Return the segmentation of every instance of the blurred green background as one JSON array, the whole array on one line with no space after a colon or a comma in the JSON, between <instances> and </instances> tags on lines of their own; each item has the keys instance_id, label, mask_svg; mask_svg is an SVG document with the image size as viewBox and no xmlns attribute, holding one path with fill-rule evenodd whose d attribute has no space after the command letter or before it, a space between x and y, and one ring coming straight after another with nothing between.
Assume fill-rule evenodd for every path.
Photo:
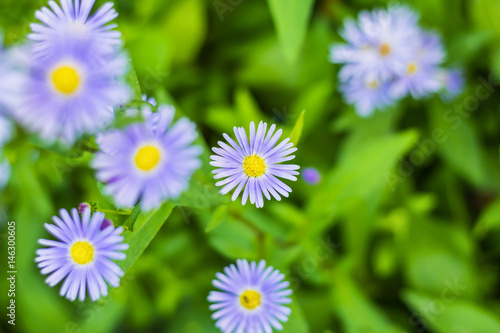
<instances>
[{"instance_id":1,"label":"blurred green background","mask_svg":"<svg viewBox=\"0 0 500 333\"><path fill-rule=\"evenodd\" d=\"M119 26L143 93L176 105L179 111L196 122L208 148L212 146L235 126L248 126L249 122L263 120L279 124L289 134L302 110L306 110L305 124L296 160L302 167L317 167L324 177L318 186L306 185L301 179L292 185L291 197L281 202L267 202L262 210L219 195L210 174L207 148L202 169L198 171L189 191L176 202L139 217L134 231L125 235L131 245L127 260L120 264L127 272L119 287L98 302L70 302L58 296L58 288L48 288L34 262L38 238L49 237L43 226L61 208L71 208L86 200L98 201L101 207L111 207L101 195L88 163L93 155L76 148L63 154L41 147L21 130L5 149L14 169L10 184L0 196L0 228L5 237L6 220L17 221L17 326L10 326L3 312L0 327L3 331L67 333L148 332L190 333L217 332L206 299L216 272L239 258L263 259L286 274L294 290L291 317L282 332L308 333L361 332L500 333L500 167L499 163L500 121L500 49L500 0L420 0L407 3L422 15L421 25L440 32L449 51L448 64L464 68L468 87L458 100L448 105L436 97L426 101L407 100L368 119L360 119L338 94L336 77L339 67L328 62L328 45L341 40L337 32L344 18L388 2L372 0L268 0L116 0ZM24 41L36 9L47 4L45 0L0 0L0 22L7 46ZM7 259L4 236L1 247L1 304L7 305L5 270ZM119 224L121 218L108 215Z\"/></svg>"}]
</instances>

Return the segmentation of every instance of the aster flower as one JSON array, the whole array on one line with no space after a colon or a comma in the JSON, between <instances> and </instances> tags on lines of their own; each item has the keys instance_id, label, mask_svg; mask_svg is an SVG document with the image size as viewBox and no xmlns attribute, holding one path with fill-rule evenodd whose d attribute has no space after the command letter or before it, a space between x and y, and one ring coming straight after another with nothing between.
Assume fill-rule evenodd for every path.
<instances>
[{"instance_id":1,"label":"aster flower","mask_svg":"<svg viewBox=\"0 0 500 333\"><path fill-rule=\"evenodd\" d=\"M106 3L96 11L94 15L90 16L95 0L60 0L61 7L54 1L49 1L50 8L44 7L40 10L36 11L35 16L42 22L30 24L33 32L28 36L35 44L33 49L36 54L43 56L50 56L57 52L59 48L59 44L69 40L79 43L92 43L92 51L104 54L114 53L121 44L120 32L113 30L117 25L108 23L118 16L111 2Z\"/></svg>"},{"instance_id":2,"label":"aster flower","mask_svg":"<svg viewBox=\"0 0 500 333\"><path fill-rule=\"evenodd\" d=\"M192 144L197 136L194 124L185 117L173 123L175 111L171 106L160 106L157 113L152 113L147 116L145 123L133 124L123 130L112 130L101 135L96 139L102 151L97 153L92 165L97 171L97 178L102 182L107 184L105 188L106 193L114 197L115 203L121 207L132 207L140 200L143 209L150 210L160 205L162 201L179 197L182 192L188 188L189 181L193 173L201 164L198 157L201 153L201 148Z\"/></svg>"},{"instance_id":3,"label":"aster flower","mask_svg":"<svg viewBox=\"0 0 500 333\"><path fill-rule=\"evenodd\" d=\"M64 279L59 294L73 301L78 297L80 301L85 300L87 291L93 302L109 293L105 280L113 287L118 287L120 278L125 273L110 259L119 260L125 259L126 255L120 251L128 250L128 245L124 243L121 235L123 231L122 227L115 228L111 226L101 230L104 218L104 213L97 212L92 215L89 209L85 210L82 215L75 208L71 210L71 215L64 209L60 210L60 217L54 216L53 220L54 224L45 224L45 227L58 241L43 239L38 240L40 244L48 247L37 250L37 256L36 261L43 275L50 274L45 281L51 288Z\"/></svg>"},{"instance_id":4,"label":"aster flower","mask_svg":"<svg viewBox=\"0 0 500 333\"><path fill-rule=\"evenodd\" d=\"M366 117L372 114L377 109L383 109L386 107L393 105L396 100L390 94L391 82L383 81L376 79L365 78L363 79L352 79L342 84L340 88L347 102L354 105L357 113L362 117Z\"/></svg>"},{"instance_id":5,"label":"aster flower","mask_svg":"<svg viewBox=\"0 0 500 333\"><path fill-rule=\"evenodd\" d=\"M332 62L346 64L339 74L342 81L358 77L371 76L381 80L386 80L405 72L407 64L416 50L419 30L417 24L418 16L406 6L395 5L386 10L378 9L371 12L364 11L359 14L358 22L347 20L341 35L348 43L348 45L340 44L333 45L330 58Z\"/></svg>"},{"instance_id":6,"label":"aster flower","mask_svg":"<svg viewBox=\"0 0 500 333\"><path fill-rule=\"evenodd\" d=\"M28 53L30 73L26 83L23 87L23 100L13 109L13 114L19 122L38 134L44 139L51 142L60 139L69 145L85 133L93 134L111 122L114 118L112 107L119 105L127 101L129 94L129 89L122 80L128 66L126 58L119 54L111 56L96 56L95 52L88 43L69 42L60 48L59 52L50 57L42 58L32 58Z\"/></svg>"},{"instance_id":7,"label":"aster flower","mask_svg":"<svg viewBox=\"0 0 500 333\"><path fill-rule=\"evenodd\" d=\"M230 145L220 141L218 143L221 148L211 148L218 155L212 155L210 164L218 169L213 171L215 179L226 178L218 182L215 186L224 186L219 192L224 195L236 187L231 200L236 201L239 194L243 191L242 204L245 205L248 199L260 209L264 204L263 195L269 201L272 195L277 201L281 200L281 195L285 197L292 191L290 187L276 177L297 181L295 176L299 174L296 170L300 169L299 165L283 164L279 163L295 159L294 155L289 156L297 150L288 138L276 145L282 134L282 130L275 131L276 125L272 125L266 135L267 124L261 121L256 131L254 122L250 122L250 141L244 128L234 127L236 142L228 134L222 134Z\"/></svg>"},{"instance_id":8,"label":"aster flower","mask_svg":"<svg viewBox=\"0 0 500 333\"><path fill-rule=\"evenodd\" d=\"M249 265L248 260L237 260L237 267L233 264L224 268L224 273L217 273L213 285L221 291L211 291L207 299L212 303L210 310L216 311L212 316L213 320L217 320L216 325L223 333L240 332L263 332L270 333L274 329L280 330L284 327L280 322L286 322L291 312L289 308L282 304L292 303L289 297L292 293L288 281L283 281L285 275L270 267L265 268L267 263L263 260L258 263L252 261Z\"/></svg>"},{"instance_id":9,"label":"aster flower","mask_svg":"<svg viewBox=\"0 0 500 333\"><path fill-rule=\"evenodd\" d=\"M317 169L315 168L309 167L311 168L305 168L302 172L302 177L305 183L309 184L310 185L316 185L320 182L321 178L321 175Z\"/></svg>"},{"instance_id":10,"label":"aster flower","mask_svg":"<svg viewBox=\"0 0 500 333\"><path fill-rule=\"evenodd\" d=\"M439 68L445 57L445 52L440 37L434 33L426 32L422 32L419 41L419 46L412 58L408 61L406 71L396 78L391 88L391 94L396 98L401 98L410 93L414 99L420 99L438 91L442 85L438 74Z\"/></svg>"}]
</instances>

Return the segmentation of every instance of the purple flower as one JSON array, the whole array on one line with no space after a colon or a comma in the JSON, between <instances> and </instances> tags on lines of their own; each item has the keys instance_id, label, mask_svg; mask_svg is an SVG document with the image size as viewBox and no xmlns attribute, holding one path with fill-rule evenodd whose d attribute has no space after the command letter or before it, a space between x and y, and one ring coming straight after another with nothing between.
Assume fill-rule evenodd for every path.
<instances>
[{"instance_id":1,"label":"purple flower","mask_svg":"<svg viewBox=\"0 0 500 333\"><path fill-rule=\"evenodd\" d=\"M364 11L359 14L358 22L347 20L341 34L348 44L337 44L332 47L330 57L332 62L345 64L339 75L342 81L368 76L381 80L387 80L398 74L404 73L408 61L416 51L418 36L417 15L405 6L395 5L386 10L378 9L371 12Z\"/></svg>"},{"instance_id":2,"label":"purple flower","mask_svg":"<svg viewBox=\"0 0 500 333\"><path fill-rule=\"evenodd\" d=\"M233 264L224 268L224 274L216 273L217 280L213 280L213 285L222 291L211 291L207 299L212 303L210 310L217 311L211 316L216 321L216 325L223 333L242 332L272 332L273 328L280 330L284 327L280 322L286 322L291 312L289 308L283 305L291 303L290 296L292 292L287 281L283 281L284 275L270 267L266 267L266 263L263 259L259 263L253 262L249 263L245 260L237 260L237 267Z\"/></svg>"},{"instance_id":3,"label":"purple flower","mask_svg":"<svg viewBox=\"0 0 500 333\"><path fill-rule=\"evenodd\" d=\"M342 84L340 89L344 95L347 102L354 105L357 113L361 116L364 117L370 116L376 109L383 109L394 104L396 100L389 94L391 86L391 82L385 82L375 79L364 78L366 79L352 79Z\"/></svg>"},{"instance_id":4,"label":"purple flower","mask_svg":"<svg viewBox=\"0 0 500 333\"><path fill-rule=\"evenodd\" d=\"M296 150L288 138L277 144L282 134L282 130L275 131L276 125L272 125L266 135L267 124L261 121L256 132L254 121L250 123L250 140L248 140L247 134L243 128L234 127L236 142L228 134L222 134L229 144L219 141L220 148L211 148L218 155L212 155L210 164L218 169L213 171L215 179L226 178L216 183L216 186L224 186L219 192L224 195L236 187L231 200L236 201L239 194L243 191L242 200L244 206L248 199L260 209L264 204L263 195L269 201L272 195L277 201L281 200L280 194L285 197L293 190L276 177L297 181L295 176L299 174L296 170L300 169L299 165L285 164L280 163L296 158L292 155Z\"/></svg>"},{"instance_id":5,"label":"purple flower","mask_svg":"<svg viewBox=\"0 0 500 333\"><path fill-rule=\"evenodd\" d=\"M84 43L69 42L59 48L58 52L51 57L37 58L27 54L30 60L28 64L30 72L26 83L22 88L23 98L13 110L13 114L19 122L38 134L44 139L51 142L60 139L65 143L70 144L82 135L86 133L94 134L114 119L112 107L124 103L129 98L129 89L121 79L127 70L127 59L120 54L105 57L96 55L90 44Z\"/></svg>"},{"instance_id":6,"label":"purple flower","mask_svg":"<svg viewBox=\"0 0 500 333\"><path fill-rule=\"evenodd\" d=\"M50 274L45 281L52 288L64 279L59 294L73 301L78 297L80 301L85 301L87 291L93 302L108 294L108 289L105 280L114 287L118 287L120 278L124 273L113 260L122 260L126 258L125 254L119 251L128 250L128 244L123 243L122 227L115 228L111 226L101 230L104 214L96 211L91 217L91 211L88 209L80 216L76 208L71 210L71 215L64 209L60 210L60 217L54 216L53 220L54 224L45 224L45 228L58 240L39 239L39 243L48 247L37 250L37 256L36 261L43 275Z\"/></svg>"},{"instance_id":7,"label":"purple flower","mask_svg":"<svg viewBox=\"0 0 500 333\"><path fill-rule=\"evenodd\" d=\"M80 203L77 208L78 212L82 214L83 214L86 209L91 210L91 208L92 208L90 204L86 202L82 203Z\"/></svg>"},{"instance_id":8,"label":"purple flower","mask_svg":"<svg viewBox=\"0 0 500 333\"><path fill-rule=\"evenodd\" d=\"M436 92L441 88L441 84L439 76L439 67L445 58L445 54L441 40L439 36L435 34L427 32L422 32L419 41L419 47L413 56L408 62L406 71L396 78L391 88L390 93L396 98L402 98L409 93L413 98L418 99L426 97L430 94Z\"/></svg>"},{"instance_id":9,"label":"purple flower","mask_svg":"<svg viewBox=\"0 0 500 333\"><path fill-rule=\"evenodd\" d=\"M54 1L49 1L50 8L44 7L40 10L36 11L35 16L42 22L30 24L33 32L28 36L35 44L33 49L36 54L42 56L52 56L59 51L60 44L69 40L79 43L91 44L93 52L97 52L101 54L109 54L115 52L121 44L120 36L120 32L113 30L117 24L107 24L118 16L111 2L106 3L91 16L90 13L96 0L61 0L61 7Z\"/></svg>"},{"instance_id":10,"label":"purple flower","mask_svg":"<svg viewBox=\"0 0 500 333\"><path fill-rule=\"evenodd\" d=\"M190 179L195 170L199 168L201 164L198 157L201 153L201 147L192 145L197 136L196 125L184 117L173 124L175 110L171 106L160 106L157 113L150 113L146 118L146 122L133 124L122 130L112 130L97 137L97 141L102 151L97 153L92 165L97 171L97 179L106 184L105 189L106 193L114 197L115 203L121 207L132 207L140 200L143 209L149 210L159 206L163 200L175 199L188 187Z\"/></svg>"},{"instance_id":11,"label":"purple flower","mask_svg":"<svg viewBox=\"0 0 500 333\"><path fill-rule=\"evenodd\" d=\"M321 175L317 169L312 167L310 168L305 168L302 172L302 177L304 181L305 182L310 185L316 185L320 182L321 178Z\"/></svg>"}]
</instances>

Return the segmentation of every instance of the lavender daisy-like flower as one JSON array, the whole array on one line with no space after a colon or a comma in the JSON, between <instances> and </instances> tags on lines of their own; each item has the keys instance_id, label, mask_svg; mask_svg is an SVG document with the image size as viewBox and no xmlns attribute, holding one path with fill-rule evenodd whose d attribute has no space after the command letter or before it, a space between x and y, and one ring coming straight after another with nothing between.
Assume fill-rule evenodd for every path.
<instances>
[{"instance_id":1,"label":"lavender daisy-like flower","mask_svg":"<svg viewBox=\"0 0 500 333\"><path fill-rule=\"evenodd\" d=\"M70 145L79 137L85 133L93 134L111 122L114 118L112 107L126 102L129 96L129 89L122 80L128 66L126 58L119 54L107 56L97 56L89 43L69 42L60 48L59 52L50 57L34 58L29 62L30 70L26 85L22 87L24 98L13 111L14 115L18 121L48 141L53 141L60 139Z\"/></svg>"},{"instance_id":2,"label":"lavender daisy-like flower","mask_svg":"<svg viewBox=\"0 0 500 333\"><path fill-rule=\"evenodd\" d=\"M417 24L418 18L407 6L395 5L386 10L378 9L371 12L363 11L359 14L358 22L347 20L341 34L349 45L337 44L332 47L330 57L332 62L346 64L340 72L340 78L345 81L353 78L369 76L382 80L386 80L405 71L407 63L414 53L418 45L418 28Z\"/></svg>"},{"instance_id":3,"label":"lavender daisy-like flower","mask_svg":"<svg viewBox=\"0 0 500 333\"><path fill-rule=\"evenodd\" d=\"M60 217L54 216L52 220L55 224L45 224L45 228L58 240L39 239L39 243L48 247L37 250L37 256L36 261L43 275L50 274L45 281L52 288L64 279L59 294L73 301L78 297L80 301L85 300L87 291L93 302L108 294L108 288L105 281L114 287L118 287L120 278L124 273L113 260L124 260L126 255L120 251L128 250L128 244L123 243L122 227L115 228L111 226L101 230L104 218L104 213L97 212L92 215L89 209L85 210L81 216L76 209L71 209L71 215L64 208L60 212Z\"/></svg>"},{"instance_id":4,"label":"lavender daisy-like flower","mask_svg":"<svg viewBox=\"0 0 500 333\"><path fill-rule=\"evenodd\" d=\"M95 0L60 0L61 7L54 1L49 1L50 8L44 7L40 10L36 11L35 16L42 22L30 24L33 32L28 36L35 44L33 49L36 54L43 56L50 56L59 51L57 45L64 41L71 40L80 43L92 43L93 52L99 51L102 54L108 54L114 52L121 45L120 32L113 30L117 25L108 23L118 16L111 2L106 3L101 7L91 16L90 14L92 10Z\"/></svg>"},{"instance_id":5,"label":"lavender daisy-like flower","mask_svg":"<svg viewBox=\"0 0 500 333\"><path fill-rule=\"evenodd\" d=\"M236 142L227 134L222 134L229 144L219 141L218 143L221 148L211 148L218 155L212 155L210 164L218 169L213 171L215 179L226 178L218 182L215 186L224 186L219 192L224 195L236 187L231 200L236 201L239 194L243 191L242 204L245 205L248 199L259 208L264 206L263 196L269 201L272 195L277 201L281 200L281 195L287 198L292 189L277 177L295 181L297 180L299 166L290 164L280 164L295 158L292 154L297 150L288 138L277 144L282 134L282 130L275 131L276 125L272 125L267 133L267 124L261 121L256 131L254 122L250 122L250 141L244 128L234 127Z\"/></svg>"},{"instance_id":6,"label":"lavender daisy-like flower","mask_svg":"<svg viewBox=\"0 0 500 333\"><path fill-rule=\"evenodd\" d=\"M123 130L112 130L101 135L96 139L102 151L97 153L92 165L97 171L97 179L106 184L105 189L106 193L113 196L116 204L121 207L133 207L139 199L143 209L150 210L160 205L162 200L175 199L188 187L190 179L195 170L202 164L198 158L202 151L200 147L192 145L197 136L195 124L186 118L182 118L175 123L173 122L175 111L171 106L160 106L157 113L150 113L145 122L131 125Z\"/></svg>"},{"instance_id":7,"label":"lavender daisy-like flower","mask_svg":"<svg viewBox=\"0 0 500 333\"><path fill-rule=\"evenodd\" d=\"M207 299L212 303L210 310L216 311L212 316L213 320L217 320L216 325L223 333L242 332L262 332L271 333L274 329L281 330L284 326L279 322L286 322L291 312L289 308L283 305L291 303L290 296L292 292L287 281L283 281L285 275L270 267L266 267L266 263L263 259L259 263L253 262L249 264L247 260L237 260L237 267L233 264L224 268L224 273L217 273L213 285L221 291L211 291Z\"/></svg>"},{"instance_id":8,"label":"lavender daisy-like flower","mask_svg":"<svg viewBox=\"0 0 500 333\"><path fill-rule=\"evenodd\" d=\"M365 117L369 116L377 109L381 109L393 105L396 100L390 95L391 82L387 82L376 79L365 78L363 79L352 79L342 84L340 88L347 102L355 106L356 111L360 116Z\"/></svg>"},{"instance_id":9,"label":"lavender daisy-like flower","mask_svg":"<svg viewBox=\"0 0 500 333\"><path fill-rule=\"evenodd\" d=\"M406 71L396 78L391 88L391 94L396 98L402 98L409 93L416 99L420 99L438 91L441 87L441 82L438 74L439 68L445 57L445 52L440 37L434 33L426 32L421 32L420 35L419 47L413 56L408 62Z\"/></svg>"}]
</instances>

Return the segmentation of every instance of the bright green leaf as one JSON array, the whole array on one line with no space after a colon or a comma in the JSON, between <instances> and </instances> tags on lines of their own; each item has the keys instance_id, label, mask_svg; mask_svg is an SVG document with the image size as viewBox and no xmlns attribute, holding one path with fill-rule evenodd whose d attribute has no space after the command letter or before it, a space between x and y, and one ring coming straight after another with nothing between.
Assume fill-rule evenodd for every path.
<instances>
[{"instance_id":1,"label":"bright green leaf","mask_svg":"<svg viewBox=\"0 0 500 333\"><path fill-rule=\"evenodd\" d=\"M281 45L288 63L293 63L296 61L304 41L306 35L309 18L314 4L314 0L268 0L271 12Z\"/></svg>"}]
</instances>

